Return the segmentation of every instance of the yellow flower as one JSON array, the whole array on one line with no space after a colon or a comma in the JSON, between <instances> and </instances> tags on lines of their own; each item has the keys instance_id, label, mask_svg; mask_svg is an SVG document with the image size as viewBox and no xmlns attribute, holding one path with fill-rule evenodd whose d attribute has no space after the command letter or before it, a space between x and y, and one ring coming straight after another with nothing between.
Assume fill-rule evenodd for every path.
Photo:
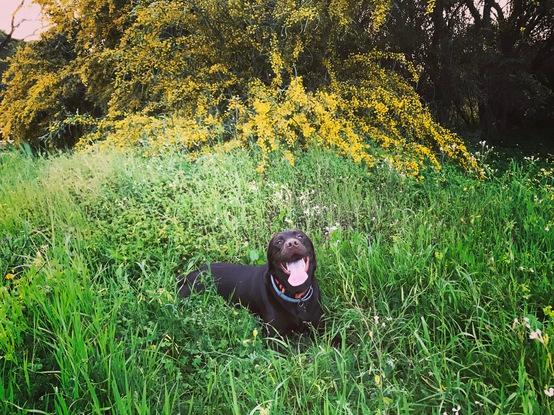
<instances>
[{"instance_id":1,"label":"yellow flower","mask_svg":"<svg viewBox=\"0 0 554 415\"><path fill-rule=\"evenodd\" d=\"M285 159L289 162L291 166L294 166L295 162L295 159L293 154L289 151L284 151L283 154Z\"/></svg>"},{"instance_id":2,"label":"yellow flower","mask_svg":"<svg viewBox=\"0 0 554 415\"><path fill-rule=\"evenodd\" d=\"M9 273L5 275L5 279L8 280L13 280L15 276L14 274L10 273Z\"/></svg>"}]
</instances>

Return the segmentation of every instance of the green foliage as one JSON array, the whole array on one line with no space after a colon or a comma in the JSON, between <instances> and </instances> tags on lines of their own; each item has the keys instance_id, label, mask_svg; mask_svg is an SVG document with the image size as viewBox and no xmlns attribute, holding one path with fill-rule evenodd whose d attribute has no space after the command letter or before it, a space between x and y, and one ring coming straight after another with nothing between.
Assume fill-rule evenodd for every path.
<instances>
[{"instance_id":1,"label":"green foliage","mask_svg":"<svg viewBox=\"0 0 554 415\"><path fill-rule=\"evenodd\" d=\"M228 154L202 156L193 164L175 156L144 158L129 154L109 152L34 158L15 152L0 153L0 412L39 411L62 413L378 413L447 413L459 405L464 413L553 413L553 401L544 392L554 385L553 350L554 323L552 310L554 258L553 164L531 161L509 163L504 172L488 180L478 180L448 168L419 183L380 165L371 176L364 167L328 152L312 151L296 155L296 168L277 158L268 164L264 178L256 173L257 157L241 149ZM261 339L259 322L245 310L230 307L211 290L180 302L175 295L175 267L185 272L206 261L257 262L273 231L300 226L313 238L318 253L318 274L324 297L326 327L312 338Z\"/></svg>"}]
</instances>

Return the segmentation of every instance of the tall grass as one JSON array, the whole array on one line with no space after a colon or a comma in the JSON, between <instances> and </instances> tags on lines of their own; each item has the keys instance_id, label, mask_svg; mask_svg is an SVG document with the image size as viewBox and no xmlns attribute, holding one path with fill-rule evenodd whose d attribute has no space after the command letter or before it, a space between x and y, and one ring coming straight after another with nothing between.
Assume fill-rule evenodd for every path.
<instances>
[{"instance_id":1,"label":"tall grass","mask_svg":"<svg viewBox=\"0 0 554 415\"><path fill-rule=\"evenodd\" d=\"M208 156L192 164L175 157L144 159L131 155L108 153L38 158L15 152L0 153L0 413L237 414L359 414L392 413L455 414L459 405L459 414L553 414L554 402L544 391L554 385L553 353L554 315L546 307L554 303L554 186L552 165L541 166L537 162L509 163L505 171L483 182L448 168L420 183L402 177L384 167L370 171L326 152L312 151L298 157L296 168L276 160L263 176L256 173L256 160L246 151ZM262 339L259 321L243 309L232 308L210 290L182 301L175 296L175 275L206 261L264 262L266 244L273 232L292 227L302 228L314 241L326 315L324 329L309 336ZM539 339L528 338L537 329L542 330Z\"/></svg>"}]
</instances>

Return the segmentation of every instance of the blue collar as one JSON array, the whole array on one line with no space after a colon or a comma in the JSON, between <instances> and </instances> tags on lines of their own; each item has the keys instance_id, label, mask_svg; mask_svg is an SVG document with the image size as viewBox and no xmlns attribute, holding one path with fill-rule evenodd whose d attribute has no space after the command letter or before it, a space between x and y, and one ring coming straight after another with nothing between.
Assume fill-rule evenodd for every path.
<instances>
[{"instance_id":1,"label":"blue collar","mask_svg":"<svg viewBox=\"0 0 554 415\"><path fill-rule=\"evenodd\" d=\"M278 296L285 301L292 303L302 303L310 299L313 294L313 288L311 285L309 288L306 292L303 297L297 299L292 297L290 297L281 292L276 285L274 278L271 274L270 278L273 288Z\"/></svg>"}]
</instances>

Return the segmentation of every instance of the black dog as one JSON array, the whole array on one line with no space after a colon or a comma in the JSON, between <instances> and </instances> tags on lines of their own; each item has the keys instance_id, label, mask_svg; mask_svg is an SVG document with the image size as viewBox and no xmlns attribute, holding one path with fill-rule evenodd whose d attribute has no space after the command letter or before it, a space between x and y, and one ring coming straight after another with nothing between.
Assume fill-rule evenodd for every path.
<instances>
[{"instance_id":1,"label":"black dog","mask_svg":"<svg viewBox=\"0 0 554 415\"><path fill-rule=\"evenodd\" d=\"M245 306L262 318L264 322L282 334L294 331L303 331L310 325L317 326L322 315L320 290L314 275L317 266L313 243L303 232L295 230L277 233L270 240L267 253L267 266L252 266L223 263L206 265L182 278L177 283L178 294L183 297L190 295L192 289L199 290L205 289L197 279L202 272L212 273L218 293L233 303Z\"/></svg>"}]
</instances>

